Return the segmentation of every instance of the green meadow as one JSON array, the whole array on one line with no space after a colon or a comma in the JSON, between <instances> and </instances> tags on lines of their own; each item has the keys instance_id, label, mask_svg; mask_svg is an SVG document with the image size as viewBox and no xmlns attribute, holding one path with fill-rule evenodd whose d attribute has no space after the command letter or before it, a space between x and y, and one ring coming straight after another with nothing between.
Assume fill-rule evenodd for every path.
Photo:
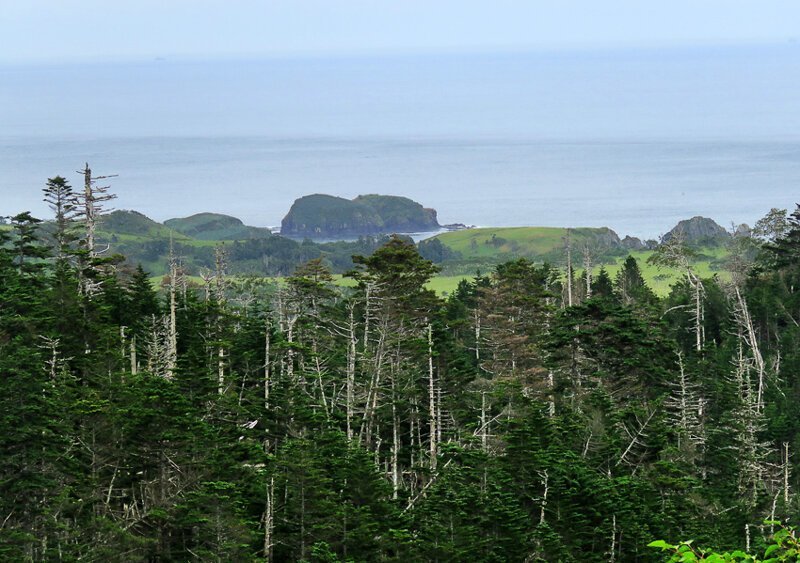
<instances>
[{"instance_id":1,"label":"green meadow","mask_svg":"<svg viewBox=\"0 0 800 563\"><path fill-rule=\"evenodd\" d=\"M566 260L566 240L568 229L548 227L512 227L508 228L480 228L444 233L436 237L447 247L461 254L461 259L475 265L475 269L487 273L500 261L523 257L536 261L548 261L562 267ZM601 251L593 250L593 270L595 275L603 266L613 279L629 253L636 259L643 276L654 291L661 296L665 295L682 274L674 269L660 268L647 262L653 250L632 250L627 252L623 249L607 247L609 229L577 228L568 230L573 250L573 263L577 276L582 272L582 249L584 245ZM697 256L692 263L694 270L702 277L706 278L718 275L724 279L728 274L719 267L729 252L723 247L697 248ZM429 287L440 293L451 292L461 279L472 279L475 275L443 275L432 280Z\"/></svg>"}]
</instances>

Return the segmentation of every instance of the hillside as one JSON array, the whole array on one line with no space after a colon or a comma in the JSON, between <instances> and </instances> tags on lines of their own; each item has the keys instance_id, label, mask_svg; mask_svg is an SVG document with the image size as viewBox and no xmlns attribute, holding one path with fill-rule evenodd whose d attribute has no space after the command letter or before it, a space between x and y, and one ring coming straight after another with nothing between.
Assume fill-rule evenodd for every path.
<instances>
[{"instance_id":1,"label":"hillside","mask_svg":"<svg viewBox=\"0 0 800 563\"><path fill-rule=\"evenodd\" d=\"M185 235L163 224L157 222L139 212L131 210L117 210L101 216L99 223L100 236L106 235L110 237L115 235L118 239L123 238L169 238L171 234L174 239L180 240L187 239Z\"/></svg>"},{"instance_id":2,"label":"hillside","mask_svg":"<svg viewBox=\"0 0 800 563\"><path fill-rule=\"evenodd\" d=\"M131 265L140 263L154 275L163 274L167 266L171 238L173 250L188 274L194 274L214 268L214 247L222 243L226 248L228 271L232 274L271 276L286 276L308 260L319 258L334 272L340 274L352 268L351 256L355 254L370 255L385 239L368 235L358 241L317 243L271 234L268 230L246 226L238 218L214 213L203 213L184 218L171 219L161 224L136 211L116 211L103 217L97 240L109 245L111 252L125 255ZM644 277L657 294L666 295L681 273L668 270L661 270L646 262L653 251L639 240L628 237L621 239L613 230L606 228L513 227L469 229L443 233L417 244L421 254L439 265L442 271L430 282L430 287L440 293L453 291L461 279L472 279L477 272L487 272L503 261L524 257L536 262L548 262L562 268L566 262L566 243L568 231L573 253L573 262L576 272L583 269L584 247L590 250L592 266L596 273L602 266L613 276L629 254L636 259ZM724 266L728 251L720 243L701 245L712 238L691 238L695 243L694 269L704 278L719 274L725 277ZM395 202L379 196L360 196L354 202L373 216ZM330 196L319 196L316 203L333 202L333 208L343 201L349 206L352 202ZM403 201L395 210L413 209Z\"/></svg>"},{"instance_id":3,"label":"hillside","mask_svg":"<svg viewBox=\"0 0 800 563\"><path fill-rule=\"evenodd\" d=\"M440 229L435 210L425 208L420 204L404 197L375 195L363 195L351 200L324 194L313 194L296 200L282 222L280 233L284 236L318 238L348 237L365 235L418 232Z\"/></svg>"},{"instance_id":4,"label":"hillside","mask_svg":"<svg viewBox=\"0 0 800 563\"><path fill-rule=\"evenodd\" d=\"M231 216L215 213L200 213L188 217L168 219L163 224L190 237L200 240L222 241L227 240L243 240L257 238L266 238L272 235L269 229L247 226L239 219Z\"/></svg>"},{"instance_id":5,"label":"hillside","mask_svg":"<svg viewBox=\"0 0 800 563\"><path fill-rule=\"evenodd\" d=\"M574 268L579 271L583 270L584 248L589 250L592 268L596 274L603 266L613 278L627 256L632 255L636 259L646 281L658 295L667 295L672 284L682 275L677 271L658 268L646 262L654 251L640 241L631 237L620 238L613 230L606 228L511 227L470 229L439 234L431 240L437 240L458 255L458 259L444 261L436 288L445 291L452 291L460 279L471 279L476 271L486 272L491 270L498 264L511 259L523 257L538 262L547 262L563 268L567 261L566 244L568 230L572 248ZM696 239L693 267L701 277L707 278L717 274L724 278L728 275L723 268L729 251L717 242L713 244L700 244L706 239Z\"/></svg>"},{"instance_id":6,"label":"hillside","mask_svg":"<svg viewBox=\"0 0 800 563\"><path fill-rule=\"evenodd\" d=\"M509 228L489 228L469 229L439 234L435 237L452 250L458 252L465 258L498 258L506 256L519 257L562 262L568 234L575 253L587 245L596 253L607 254L620 254L626 250L617 234L609 228L577 228L573 229L549 227L511 227Z\"/></svg>"}]
</instances>

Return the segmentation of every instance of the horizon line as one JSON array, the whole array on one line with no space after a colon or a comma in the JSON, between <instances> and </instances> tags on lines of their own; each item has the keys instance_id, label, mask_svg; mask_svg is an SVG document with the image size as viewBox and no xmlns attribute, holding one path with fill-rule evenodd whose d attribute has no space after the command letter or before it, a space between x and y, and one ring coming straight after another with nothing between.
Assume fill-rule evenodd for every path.
<instances>
[{"instance_id":1,"label":"horizon line","mask_svg":"<svg viewBox=\"0 0 800 563\"><path fill-rule=\"evenodd\" d=\"M21 59L5 59L0 56L0 66L7 67L60 66L102 64L189 63L237 61L241 62L272 61L347 60L416 57L501 55L596 55L620 53L665 53L698 50L772 48L784 47L789 48L800 48L800 42L797 38L791 37L782 40L743 39L727 40L701 40L677 43L665 42L614 42L597 45L579 43L539 45L508 45L408 48L304 50L264 52L200 53L143 53L127 55L97 56L36 57Z\"/></svg>"}]
</instances>

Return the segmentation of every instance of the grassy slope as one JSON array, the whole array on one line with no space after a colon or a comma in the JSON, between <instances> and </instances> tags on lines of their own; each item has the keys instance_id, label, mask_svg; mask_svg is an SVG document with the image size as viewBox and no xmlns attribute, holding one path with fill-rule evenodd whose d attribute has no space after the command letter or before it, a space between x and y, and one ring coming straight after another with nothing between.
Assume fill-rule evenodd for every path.
<instances>
[{"instance_id":1,"label":"grassy slope","mask_svg":"<svg viewBox=\"0 0 800 563\"><path fill-rule=\"evenodd\" d=\"M567 229L548 227L515 227L511 228L487 228L456 231L437 235L443 244L460 253L466 260L502 260L523 257L534 259L544 256L562 255ZM158 223L143 220L139 217L123 216L123 232L114 232L119 242L143 242L167 238L172 233L174 242L199 247L212 247L224 241L200 240L192 238ZM658 269L646 262L652 251L631 251L649 285L660 295L667 295L670 286L680 277L678 272ZM721 248L702 249L703 257L695 262L694 267L702 277L710 277L717 272L724 278L726 273L713 271L710 263L725 256L725 250ZM453 292L461 279L471 279L472 275L440 275L431 280L428 287L441 294ZM571 229L571 237L575 248L579 248L586 242L591 242L606 231L602 229ZM602 263L613 278L624 261L624 255L597 260ZM344 286L352 285L352 281L337 275L337 283ZM101 227L100 235L112 235ZM580 262L581 258L578 251L575 261ZM154 278L154 283L159 283L161 276ZM480 268L485 272L492 268ZM498 244L497 238L505 240ZM600 267L599 263L595 268L595 273Z\"/></svg>"},{"instance_id":2,"label":"grassy slope","mask_svg":"<svg viewBox=\"0 0 800 563\"><path fill-rule=\"evenodd\" d=\"M211 213L199 213L189 217L169 219L163 223L167 226L195 239L209 241L242 240L252 238L264 238L272 235L268 229L246 226L237 218L223 214Z\"/></svg>"},{"instance_id":3,"label":"grassy slope","mask_svg":"<svg viewBox=\"0 0 800 563\"><path fill-rule=\"evenodd\" d=\"M683 275L676 270L662 269L647 263L647 259L652 255L653 251L633 251L629 253L636 259L643 276L649 285L658 295L663 296L668 294L671 286ZM697 274L704 278L709 278L717 274L723 279L729 278L728 272L712 269L712 261L707 258L702 258L695 261L692 265ZM721 248L703 249L703 254L716 259L724 258L726 254L725 250ZM624 259L618 259L615 264L609 264L603 265L613 279L617 272L622 266ZM600 270L600 265L594 268L595 273Z\"/></svg>"},{"instance_id":4,"label":"grassy slope","mask_svg":"<svg viewBox=\"0 0 800 563\"><path fill-rule=\"evenodd\" d=\"M436 237L449 247L460 252L463 257L489 257L507 254L534 256L548 253L563 248L568 231L574 248L580 247L587 243L591 245L599 244L605 246L613 235L609 228L574 228L570 229L555 227L507 227L505 228L485 228L471 229L442 233Z\"/></svg>"},{"instance_id":5,"label":"grassy slope","mask_svg":"<svg viewBox=\"0 0 800 563\"><path fill-rule=\"evenodd\" d=\"M547 255L563 254L564 242L567 232L567 228L537 227L515 227L511 228L491 228L471 229L446 233L436 236L448 247L461 253L465 259L512 259L516 257L534 258ZM660 295L667 295L670 287L681 274L676 271L659 269L647 263L647 259L653 254L650 250L630 251L630 253L637 261L648 284ZM706 248L701 250L702 256L692 265L701 277L710 277L717 273L724 278L726 273L712 270L712 261L724 258L726 251L722 248ZM585 241L590 241L603 230L597 229L571 229L571 237L574 248L580 249ZM431 282L431 287L440 292L453 290L457 285L459 280L469 276L441 276ZM624 256L598 258L595 273L603 265L613 278L625 260ZM581 260L580 251L576 251L574 258L577 270ZM499 245L490 243L493 236L507 241Z\"/></svg>"},{"instance_id":6,"label":"grassy slope","mask_svg":"<svg viewBox=\"0 0 800 563\"><path fill-rule=\"evenodd\" d=\"M441 234L436 237L444 244L453 250L461 253L463 257L495 257L505 254L534 255L543 254L563 245L563 239L566 235L567 229L546 227L515 227L511 228L485 228L456 231ZM486 242L492 240L493 235L509 242L498 246Z\"/></svg>"}]
</instances>

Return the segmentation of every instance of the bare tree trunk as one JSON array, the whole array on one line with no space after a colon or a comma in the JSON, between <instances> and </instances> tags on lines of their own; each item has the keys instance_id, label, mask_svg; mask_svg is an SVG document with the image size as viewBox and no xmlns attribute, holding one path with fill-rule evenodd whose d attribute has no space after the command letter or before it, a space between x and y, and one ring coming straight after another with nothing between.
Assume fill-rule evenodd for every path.
<instances>
[{"instance_id":1,"label":"bare tree trunk","mask_svg":"<svg viewBox=\"0 0 800 563\"><path fill-rule=\"evenodd\" d=\"M363 351L366 351L369 343L370 320L371 310L371 296L373 288L373 284L367 282L365 290L365 309L364 318L365 322L364 326Z\"/></svg>"},{"instance_id":2,"label":"bare tree trunk","mask_svg":"<svg viewBox=\"0 0 800 563\"><path fill-rule=\"evenodd\" d=\"M572 254L572 250L570 233L570 229L567 229L567 270L566 274L567 278L567 302L569 307L573 307L573 275Z\"/></svg>"},{"instance_id":3,"label":"bare tree trunk","mask_svg":"<svg viewBox=\"0 0 800 563\"><path fill-rule=\"evenodd\" d=\"M330 420L330 410L324 387L323 372L324 371L318 354L316 341L313 342L313 356L315 363L315 369L317 377L317 383L319 387L320 397L327 420Z\"/></svg>"},{"instance_id":4,"label":"bare tree trunk","mask_svg":"<svg viewBox=\"0 0 800 563\"><path fill-rule=\"evenodd\" d=\"M392 376L391 384L392 400L392 439L391 462L391 471L393 492L392 497L395 501L398 497L398 493L400 486L399 454L401 445L400 440L399 418L397 410L396 384L395 379L396 371Z\"/></svg>"},{"instance_id":5,"label":"bare tree trunk","mask_svg":"<svg viewBox=\"0 0 800 563\"><path fill-rule=\"evenodd\" d=\"M433 357L433 348L432 325L428 323L428 352L429 390L429 435L430 450L429 448L431 470L435 471L438 453L437 434L436 392L435 383Z\"/></svg>"},{"instance_id":6,"label":"bare tree trunk","mask_svg":"<svg viewBox=\"0 0 800 563\"><path fill-rule=\"evenodd\" d=\"M756 369L758 381L756 401L757 410L762 411L764 407L764 398L763 400L765 381L765 364L758 345L758 341L746 301L739 290L738 285L734 289L737 301L737 320L741 326L745 333L745 341L751 351Z\"/></svg>"},{"instance_id":7,"label":"bare tree trunk","mask_svg":"<svg viewBox=\"0 0 800 563\"><path fill-rule=\"evenodd\" d=\"M442 397L442 391L441 386L437 384L436 389L436 406L437 428L437 444L442 444L443 420Z\"/></svg>"},{"instance_id":8,"label":"bare tree trunk","mask_svg":"<svg viewBox=\"0 0 800 563\"><path fill-rule=\"evenodd\" d=\"M417 428L419 424L419 415L418 406L416 400L412 398L412 409L410 419L409 431L410 439L410 467L413 469L416 465L416 455L418 445L420 445L417 439ZM413 497L416 492L416 488L417 482L416 475L414 472L410 480L410 496Z\"/></svg>"},{"instance_id":9,"label":"bare tree trunk","mask_svg":"<svg viewBox=\"0 0 800 563\"><path fill-rule=\"evenodd\" d=\"M270 396L271 374L270 349L271 345L270 324L268 319L265 328L265 335L264 350L265 354L264 373L263 391L264 393L264 406L265 412L269 412L270 406Z\"/></svg>"},{"instance_id":10,"label":"bare tree trunk","mask_svg":"<svg viewBox=\"0 0 800 563\"><path fill-rule=\"evenodd\" d=\"M695 292L695 313L694 311L695 321L696 349L697 353L702 351L703 339L703 322L702 299L702 285L700 281L696 276L692 275Z\"/></svg>"},{"instance_id":11,"label":"bare tree trunk","mask_svg":"<svg viewBox=\"0 0 800 563\"><path fill-rule=\"evenodd\" d=\"M481 318L479 313L477 309L473 312L475 327L474 326L475 342L475 357L477 364L480 369L480 353L481 331Z\"/></svg>"},{"instance_id":12,"label":"bare tree trunk","mask_svg":"<svg viewBox=\"0 0 800 563\"><path fill-rule=\"evenodd\" d=\"M609 557L609 562L614 563L616 560L616 538L617 534L616 517L615 513L612 517L612 529L610 550Z\"/></svg>"},{"instance_id":13,"label":"bare tree trunk","mask_svg":"<svg viewBox=\"0 0 800 563\"><path fill-rule=\"evenodd\" d=\"M294 347L293 349L294 341L294 327L297 319L294 316L287 320L287 342L288 344L286 356L287 366L287 376L290 382L295 383L293 382L294 374Z\"/></svg>"},{"instance_id":14,"label":"bare tree trunk","mask_svg":"<svg viewBox=\"0 0 800 563\"><path fill-rule=\"evenodd\" d=\"M84 175L84 193L81 201L83 208L80 216L83 221L85 230L85 241L88 258L88 268L96 271L100 270L95 261L100 253L97 251L95 239L98 219L104 211L103 203L115 198L116 196L108 193L109 186L95 186L96 180L110 178L115 176L103 176L93 177L87 162L84 169L78 172ZM91 298L101 290L101 281L87 277L81 274L80 284L82 290L87 297Z\"/></svg>"},{"instance_id":15,"label":"bare tree trunk","mask_svg":"<svg viewBox=\"0 0 800 563\"><path fill-rule=\"evenodd\" d=\"M544 524L546 520L546 516L545 512L548 500L549 488L549 476L547 470L539 473L543 479L544 490L543 493L542 502L540 508L540 514L539 525Z\"/></svg>"},{"instance_id":16,"label":"bare tree trunk","mask_svg":"<svg viewBox=\"0 0 800 563\"><path fill-rule=\"evenodd\" d=\"M359 437L367 446L371 445L375 411L377 410L378 402L379 386L380 386L386 353L386 341L388 329L384 320L378 332L379 336L375 351L373 362L373 372L368 390L362 422L359 433Z\"/></svg>"},{"instance_id":17,"label":"bare tree trunk","mask_svg":"<svg viewBox=\"0 0 800 563\"><path fill-rule=\"evenodd\" d=\"M790 469L790 465L789 442L783 442L783 492L784 502L788 507L789 499L789 487Z\"/></svg>"},{"instance_id":18,"label":"bare tree trunk","mask_svg":"<svg viewBox=\"0 0 800 563\"><path fill-rule=\"evenodd\" d=\"M138 368L137 349L136 347L137 339L135 334L131 339L130 346L130 364L131 374L135 376L138 372Z\"/></svg>"},{"instance_id":19,"label":"bare tree trunk","mask_svg":"<svg viewBox=\"0 0 800 563\"><path fill-rule=\"evenodd\" d=\"M217 362L218 366L218 394L222 395L224 393L225 385L225 381L224 360L225 356L223 347L219 345L217 353L218 358Z\"/></svg>"},{"instance_id":20,"label":"bare tree trunk","mask_svg":"<svg viewBox=\"0 0 800 563\"><path fill-rule=\"evenodd\" d=\"M95 258L95 244L96 216L94 202L92 172L87 162L83 171L84 177L84 215L86 234L86 246L90 259Z\"/></svg>"},{"instance_id":21,"label":"bare tree trunk","mask_svg":"<svg viewBox=\"0 0 800 563\"><path fill-rule=\"evenodd\" d=\"M225 280L226 266L225 251L222 246L215 246L215 296L218 306L221 307L225 301ZM220 343L217 350L218 378L218 393L223 395L225 388L225 379L224 362L225 354L223 345ZM217 329L218 337L221 337L221 329L218 317L217 324Z\"/></svg>"},{"instance_id":22,"label":"bare tree trunk","mask_svg":"<svg viewBox=\"0 0 800 563\"><path fill-rule=\"evenodd\" d=\"M272 562L273 539L274 523L274 477L270 477L270 481L266 491L266 500L265 511L263 516L264 522L264 531L263 554L266 562Z\"/></svg>"},{"instance_id":23,"label":"bare tree trunk","mask_svg":"<svg viewBox=\"0 0 800 563\"><path fill-rule=\"evenodd\" d=\"M176 286L178 274L178 270L173 250L172 239L170 239L170 259L169 308L170 314L168 355L166 372L169 379L173 379L177 358L177 345Z\"/></svg>"},{"instance_id":24,"label":"bare tree trunk","mask_svg":"<svg viewBox=\"0 0 800 563\"><path fill-rule=\"evenodd\" d=\"M486 393L485 391L481 391L481 413L480 417L481 427L481 439L482 449L486 454L488 451L488 423L487 416Z\"/></svg>"},{"instance_id":25,"label":"bare tree trunk","mask_svg":"<svg viewBox=\"0 0 800 563\"><path fill-rule=\"evenodd\" d=\"M592 266L591 255L588 246L584 246L584 268L585 272L586 294L586 298L590 299L592 295Z\"/></svg>"},{"instance_id":26,"label":"bare tree trunk","mask_svg":"<svg viewBox=\"0 0 800 563\"><path fill-rule=\"evenodd\" d=\"M349 307L349 322L348 326L349 332L349 341L347 358L346 387L346 424L348 441L352 441L353 436L354 398L355 374L356 350L357 341L356 338L356 330L354 316L354 305L351 303Z\"/></svg>"}]
</instances>

